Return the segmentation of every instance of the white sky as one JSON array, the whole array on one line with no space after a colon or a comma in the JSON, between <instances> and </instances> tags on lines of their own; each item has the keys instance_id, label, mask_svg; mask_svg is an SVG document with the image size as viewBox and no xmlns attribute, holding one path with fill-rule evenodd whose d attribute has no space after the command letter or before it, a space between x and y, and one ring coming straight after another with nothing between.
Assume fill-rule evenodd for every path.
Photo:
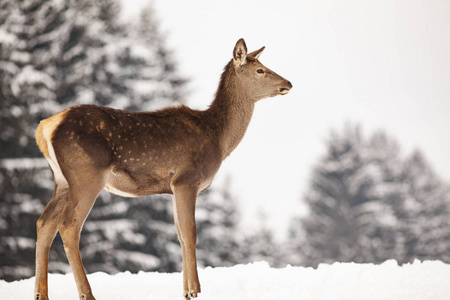
<instances>
[{"instance_id":1,"label":"white sky","mask_svg":"<svg viewBox=\"0 0 450 300\"><path fill-rule=\"evenodd\" d=\"M168 34L168 46L175 51L181 73L190 79L189 88L191 92L185 102L193 108L205 109L212 100L222 69L231 58L234 45L240 37L245 38L249 52L267 46L260 59L265 65L291 81L294 87L288 95L263 100L258 103L250 126L242 142L224 163L216 178L216 187L229 174L232 178L232 187L240 202L244 226L254 228L262 222L257 218L263 211L269 225L277 229L282 237L292 215L302 211L301 196L307 186L311 167L325 150L324 142L331 128L342 128L346 121L361 123L367 133L377 129L385 130L400 142L404 155L416 148L422 150L440 175L450 181L450 133L450 1L444 0L322 0L295 1L291 0L244 0L222 1L200 0L181 1L169 0L123 0L126 16L134 16L144 4L153 3L163 31Z\"/></svg>"}]
</instances>

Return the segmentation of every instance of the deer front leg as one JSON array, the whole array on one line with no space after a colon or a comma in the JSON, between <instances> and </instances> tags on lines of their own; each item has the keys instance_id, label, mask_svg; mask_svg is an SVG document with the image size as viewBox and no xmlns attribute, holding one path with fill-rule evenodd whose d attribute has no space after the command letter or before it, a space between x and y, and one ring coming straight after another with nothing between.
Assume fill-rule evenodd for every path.
<instances>
[{"instance_id":1,"label":"deer front leg","mask_svg":"<svg viewBox=\"0 0 450 300\"><path fill-rule=\"evenodd\" d=\"M195 219L195 205L198 192L197 189L187 186L175 186L173 189L174 194L173 198L174 216L175 224L177 229L178 237L182 249L183 267L183 275L184 297L187 299L196 298L201 291L198 277L196 257L196 243L197 237Z\"/></svg>"}]
</instances>

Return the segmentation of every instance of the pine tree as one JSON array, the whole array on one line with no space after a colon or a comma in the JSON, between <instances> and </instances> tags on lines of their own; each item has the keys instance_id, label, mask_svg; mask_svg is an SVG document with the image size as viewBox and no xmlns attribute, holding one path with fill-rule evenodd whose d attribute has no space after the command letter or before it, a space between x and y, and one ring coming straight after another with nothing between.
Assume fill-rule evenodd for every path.
<instances>
[{"instance_id":1,"label":"pine tree","mask_svg":"<svg viewBox=\"0 0 450 300\"><path fill-rule=\"evenodd\" d=\"M33 276L34 272L34 255L36 238L35 227L37 217L45 207L40 199L49 199L52 194L50 187L52 186L50 170L45 168L29 168L33 161L21 160L14 160L4 161L0 160L0 258L0 278L6 280L13 280L19 278L27 278Z\"/></svg>"},{"instance_id":2,"label":"pine tree","mask_svg":"<svg viewBox=\"0 0 450 300\"><path fill-rule=\"evenodd\" d=\"M4 15L1 26L2 33L0 60L1 95L2 99L0 114L2 125L0 144L1 149L0 158L5 158L29 156L35 156L39 153L34 145L34 124L40 119L42 109L38 108L46 105L48 110L52 108L47 101L56 97L54 90L55 82L51 75L47 73L45 69L47 65L54 65L50 62L52 50L58 49L58 47L51 47L50 37L62 36L64 29L62 25L65 7L62 3L57 4L52 1L7 1L2 11Z\"/></svg>"},{"instance_id":3,"label":"pine tree","mask_svg":"<svg viewBox=\"0 0 450 300\"><path fill-rule=\"evenodd\" d=\"M450 242L450 188L440 180L421 154L417 151L407 160L401 159L398 144L382 132L377 132L369 138L365 138L358 127L353 128L347 126L342 135L332 134L327 144L327 153L313 169L311 185L304 198L311 210L306 217L298 218L293 222L291 230L292 257L291 262L299 263L299 256L303 256L303 264L315 266L319 263L329 263L335 261L373 262L378 263L391 258L395 259L400 263L410 262L415 259L439 259L448 262Z\"/></svg>"},{"instance_id":4,"label":"pine tree","mask_svg":"<svg viewBox=\"0 0 450 300\"><path fill-rule=\"evenodd\" d=\"M405 185L402 180L403 161L400 155L400 148L397 142L388 136L385 132L380 131L374 133L367 141L366 154L368 159L367 164L364 168L371 179L371 187L367 191L369 202L362 207L361 212L364 213L361 222L365 225L362 234L363 238L361 242L365 251L364 260L372 262L382 262L390 258L395 258L400 261L403 261L404 253L404 246L398 228L401 222L401 217L397 214L398 208L402 206L406 195Z\"/></svg>"},{"instance_id":5,"label":"pine tree","mask_svg":"<svg viewBox=\"0 0 450 300\"><path fill-rule=\"evenodd\" d=\"M311 185L305 196L305 200L310 209L309 215L294 222L291 230L292 239L303 235L305 240L300 243L296 241L292 242L299 248L300 244L305 243L297 252L302 252L305 257L305 264L315 266L321 262L346 261L365 262L369 261L378 262L384 260L387 252L391 253L396 247L395 229L396 220L392 206L398 199L402 190L398 189L399 163L397 144L380 132L368 140L364 138L359 127L347 126L342 135L333 132L327 143L327 153L313 169Z\"/></svg>"},{"instance_id":6,"label":"pine tree","mask_svg":"<svg viewBox=\"0 0 450 300\"><path fill-rule=\"evenodd\" d=\"M398 214L402 215L403 219L402 225L400 229L404 237L405 247L405 261L411 261L415 259L426 260L433 260L438 259L446 262L450 262L450 190L448 185L444 184L431 167L421 152L416 151L405 161L404 174L404 179L408 187L408 196L405 200L403 206L398 210Z\"/></svg>"},{"instance_id":7,"label":"pine tree","mask_svg":"<svg viewBox=\"0 0 450 300\"><path fill-rule=\"evenodd\" d=\"M164 35L160 34L158 25L154 17L155 13L150 5L142 11L138 22L133 25L132 37L135 41L139 41L139 44L134 44L132 51L138 57L142 56L142 59L151 63L144 64L140 63L135 66L134 74L137 67L139 70L139 75L134 78L133 88L134 96L133 106L140 107L140 110L150 110L168 105L174 102L179 103L183 101L186 93L184 86L187 79L180 77L177 71L175 62L173 52L167 49ZM159 82L158 89L151 88L153 82Z\"/></svg>"}]
</instances>

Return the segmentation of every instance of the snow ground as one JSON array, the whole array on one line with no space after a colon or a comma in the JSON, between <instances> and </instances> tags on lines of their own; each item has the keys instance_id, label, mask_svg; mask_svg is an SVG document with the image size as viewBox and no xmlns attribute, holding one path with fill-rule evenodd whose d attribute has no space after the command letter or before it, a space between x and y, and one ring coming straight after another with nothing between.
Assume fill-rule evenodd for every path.
<instances>
[{"instance_id":1,"label":"snow ground","mask_svg":"<svg viewBox=\"0 0 450 300\"><path fill-rule=\"evenodd\" d=\"M321 265L316 269L290 266L280 269L270 268L267 263L261 262L224 268L207 268L198 270L203 290L198 299L231 300L252 299L265 300L263 299L340 300L439 300L449 299L450 291L450 265L437 261L416 262L400 266L392 259L380 265L347 263L335 263L331 265ZM182 299L182 273L143 273L133 274L126 272L115 275L110 275L103 273L95 273L88 276L95 295L98 300L106 299L111 300ZM77 299L77 293L72 274L62 275L51 274L49 278L49 297L53 300L62 299L66 300ZM0 298L4 300L13 300L32 299L34 278L8 283L0 280Z\"/></svg>"}]
</instances>

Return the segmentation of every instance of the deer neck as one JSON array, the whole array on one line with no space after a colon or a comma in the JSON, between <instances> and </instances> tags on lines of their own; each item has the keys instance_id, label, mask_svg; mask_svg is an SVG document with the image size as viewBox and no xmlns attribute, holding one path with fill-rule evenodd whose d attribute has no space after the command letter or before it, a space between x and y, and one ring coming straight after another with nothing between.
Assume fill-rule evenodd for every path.
<instances>
[{"instance_id":1,"label":"deer neck","mask_svg":"<svg viewBox=\"0 0 450 300\"><path fill-rule=\"evenodd\" d=\"M215 135L218 140L222 155L222 159L225 159L238 145L244 136L251 119L254 109L254 102L250 99L241 83L237 79L232 68L228 67L222 75L221 81L215 99L207 111L209 115L213 130Z\"/></svg>"}]
</instances>

